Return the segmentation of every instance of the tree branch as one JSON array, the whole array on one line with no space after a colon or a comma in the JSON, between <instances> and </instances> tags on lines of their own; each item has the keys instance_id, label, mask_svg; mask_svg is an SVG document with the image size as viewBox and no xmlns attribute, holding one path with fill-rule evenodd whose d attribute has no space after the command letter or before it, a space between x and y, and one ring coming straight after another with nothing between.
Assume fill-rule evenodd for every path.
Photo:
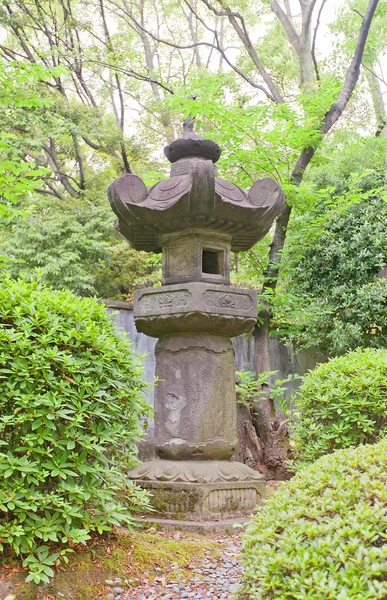
<instances>
[{"instance_id":1,"label":"tree branch","mask_svg":"<svg viewBox=\"0 0 387 600\"><path fill-rule=\"evenodd\" d=\"M387 86L387 83L383 78L376 74L374 70L373 70L369 67L363 62L362 63L363 68L367 70L368 72L372 74L372 76Z\"/></svg>"},{"instance_id":2,"label":"tree branch","mask_svg":"<svg viewBox=\"0 0 387 600\"><path fill-rule=\"evenodd\" d=\"M291 20L287 14L280 5L277 0L272 0L270 6L273 13L275 14L282 25L287 35L289 41L296 53L299 59L301 56L301 45L300 38Z\"/></svg>"},{"instance_id":3,"label":"tree branch","mask_svg":"<svg viewBox=\"0 0 387 600\"><path fill-rule=\"evenodd\" d=\"M174 94L173 90L154 78L144 75L139 74L131 69L126 69L106 62L93 59L89 59L84 62L86 63L97 64L99 65L121 73L129 77L132 77L137 80L151 83L152 82L159 86L170 94Z\"/></svg>"},{"instance_id":4,"label":"tree branch","mask_svg":"<svg viewBox=\"0 0 387 600\"><path fill-rule=\"evenodd\" d=\"M311 30L311 20L316 0L300 0L302 20L301 39L300 70L300 80L301 86L310 83L314 80L313 69L312 47Z\"/></svg>"},{"instance_id":5,"label":"tree branch","mask_svg":"<svg viewBox=\"0 0 387 600\"><path fill-rule=\"evenodd\" d=\"M115 108L115 112L117 117L117 127L120 129L122 136L120 143L121 153L125 170L128 174L132 172L130 166L127 154L124 138L125 108L120 78L119 77L117 72L115 70L114 75L116 83L119 100L120 112L119 117ZM103 0L100 0L100 9L103 25L106 42L108 48L112 55L114 54L114 50L105 14L105 10ZM115 106L114 93L111 97L112 104Z\"/></svg>"},{"instance_id":6,"label":"tree branch","mask_svg":"<svg viewBox=\"0 0 387 600\"><path fill-rule=\"evenodd\" d=\"M306 169L310 163L317 149L321 143L324 137L338 120L342 114L350 98L359 78L361 64L365 46L372 21L379 0L369 0L366 12L358 36L356 47L350 64L347 70L342 88L337 99L330 107L327 111L323 119L320 129L320 138L316 145L305 147L298 159L290 177L290 181L298 186L302 181ZM288 224L292 208L287 204L285 208L276 223L275 232L269 255L269 266L266 272L264 287L275 289L278 273L281 253L284 246Z\"/></svg>"},{"instance_id":7,"label":"tree branch","mask_svg":"<svg viewBox=\"0 0 387 600\"><path fill-rule=\"evenodd\" d=\"M65 173L61 171L58 160L56 152L54 140L51 137L49 141L43 144L43 148L47 155L48 163L57 177L68 193L72 196L78 195L78 191L72 186L69 180L71 178L78 185L79 185L77 181L73 178Z\"/></svg>"},{"instance_id":8,"label":"tree branch","mask_svg":"<svg viewBox=\"0 0 387 600\"><path fill-rule=\"evenodd\" d=\"M322 11L327 0L323 0L318 13L316 24L313 35L312 46L311 52L317 81L320 81L320 77L317 60L315 51L316 43L317 32L320 24L320 20L322 12Z\"/></svg>"},{"instance_id":9,"label":"tree branch","mask_svg":"<svg viewBox=\"0 0 387 600\"><path fill-rule=\"evenodd\" d=\"M70 128L70 133L72 137L73 141L74 150L77 164L78 164L79 176L79 183L78 185L81 190L84 190L86 182L85 177L84 163L82 154L81 150L76 133Z\"/></svg>"},{"instance_id":10,"label":"tree branch","mask_svg":"<svg viewBox=\"0 0 387 600\"><path fill-rule=\"evenodd\" d=\"M200 0L213 12L218 16L226 16L233 27L258 71L269 90L271 95L267 93L265 94L277 103L283 103L284 101L279 90L259 58L252 43L243 18L240 14L232 11L226 6L224 6L222 0L219 0L224 10L219 12L214 6L210 4L209 0ZM231 62L227 61L229 65Z\"/></svg>"}]
</instances>

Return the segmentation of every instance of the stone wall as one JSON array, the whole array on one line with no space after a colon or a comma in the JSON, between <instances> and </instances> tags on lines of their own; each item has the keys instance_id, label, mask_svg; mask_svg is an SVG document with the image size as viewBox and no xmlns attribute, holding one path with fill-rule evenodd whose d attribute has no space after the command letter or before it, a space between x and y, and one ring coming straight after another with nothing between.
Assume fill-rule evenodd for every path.
<instances>
[{"instance_id":1,"label":"stone wall","mask_svg":"<svg viewBox=\"0 0 387 600\"><path fill-rule=\"evenodd\" d=\"M154 350L157 339L137 332L134 322L132 305L125 302L105 301L109 311L119 330L133 342L135 352L143 355L144 371L145 379L150 382L154 380L155 372L155 365ZM317 357L312 350L304 351L296 355L292 348L283 344L277 337L273 336L270 340L270 348L272 369L278 371L277 378L284 379L290 375L297 373L302 375L324 359L324 357ZM244 335L232 339L236 358L236 370L241 371L255 371L255 338L251 335ZM154 457L154 445L153 441L154 431L154 425L152 420L148 425L146 435L140 446L140 451L139 455L141 460L149 459ZM288 399L295 392L300 382L296 380L288 383L287 395ZM147 391L147 400L153 407L154 403L154 389L152 385Z\"/></svg>"}]
</instances>

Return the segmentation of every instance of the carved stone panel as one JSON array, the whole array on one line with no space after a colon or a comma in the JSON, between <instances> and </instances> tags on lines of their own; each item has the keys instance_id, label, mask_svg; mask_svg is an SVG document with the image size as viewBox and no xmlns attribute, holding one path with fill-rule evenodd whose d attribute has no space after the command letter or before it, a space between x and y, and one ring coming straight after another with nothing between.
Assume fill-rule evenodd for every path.
<instances>
[{"instance_id":1,"label":"carved stone panel","mask_svg":"<svg viewBox=\"0 0 387 600\"><path fill-rule=\"evenodd\" d=\"M253 300L249 294L243 294L239 289L237 293L211 290L205 292L203 295L203 301L206 308L213 309L234 309L238 311L249 311L252 309L254 304Z\"/></svg>"},{"instance_id":2,"label":"carved stone panel","mask_svg":"<svg viewBox=\"0 0 387 600\"><path fill-rule=\"evenodd\" d=\"M141 312L149 314L159 314L165 311L170 311L172 310L178 312L186 308L189 304L192 298L192 294L186 289L162 291L157 291L156 287L153 293L145 294L138 299L136 308Z\"/></svg>"},{"instance_id":3,"label":"carved stone panel","mask_svg":"<svg viewBox=\"0 0 387 600\"><path fill-rule=\"evenodd\" d=\"M245 464L235 461L213 461L209 462L203 461L184 461L152 460L134 467L131 471L132 478L140 482L153 481L175 483L206 484L213 484L236 483L242 484L250 481L259 482L264 481L264 477L259 471L255 471Z\"/></svg>"},{"instance_id":4,"label":"carved stone panel","mask_svg":"<svg viewBox=\"0 0 387 600\"><path fill-rule=\"evenodd\" d=\"M167 333L180 332L205 332L220 333L232 337L251 331L256 321L257 315L256 293L251 290L246 290L220 285L200 283L186 283L182 285L176 285L140 290L135 293L134 317L138 331L154 337L159 337Z\"/></svg>"},{"instance_id":5,"label":"carved stone panel","mask_svg":"<svg viewBox=\"0 0 387 600\"><path fill-rule=\"evenodd\" d=\"M260 500L260 496L257 490L253 486L249 487L242 487L238 488L233 486L232 488L214 489L209 492L203 503L203 511L214 514L220 513L233 514L238 513L242 505L245 511L250 511L254 509Z\"/></svg>"},{"instance_id":6,"label":"carved stone panel","mask_svg":"<svg viewBox=\"0 0 387 600\"><path fill-rule=\"evenodd\" d=\"M163 248L163 279L165 283L173 282L171 283L187 280L191 281L196 279L197 264L196 253L196 244L194 240L189 240L185 243L175 244Z\"/></svg>"}]
</instances>

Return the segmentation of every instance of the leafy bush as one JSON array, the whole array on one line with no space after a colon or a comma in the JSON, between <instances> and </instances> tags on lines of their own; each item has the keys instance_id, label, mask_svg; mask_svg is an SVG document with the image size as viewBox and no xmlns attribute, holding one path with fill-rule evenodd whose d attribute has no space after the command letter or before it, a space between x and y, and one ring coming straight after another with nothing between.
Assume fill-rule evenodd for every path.
<instances>
[{"instance_id":1,"label":"leafy bush","mask_svg":"<svg viewBox=\"0 0 387 600\"><path fill-rule=\"evenodd\" d=\"M387 350L360 349L321 364L307 374L299 390L297 405L298 419L294 425L295 456L300 460L308 462L334 450L377 441L387 424Z\"/></svg>"},{"instance_id":2,"label":"leafy bush","mask_svg":"<svg viewBox=\"0 0 387 600\"><path fill-rule=\"evenodd\" d=\"M125 242L121 242L114 227L113 214L105 196L106 192L88 190L87 195L75 199L69 199L65 202L53 199L47 205L47 199L38 197L23 200L23 207L26 214L18 214L12 219L0 220L0 253L12 259L7 267L13 278L26 277L33 269L38 269L45 284L57 289L66 288L81 296L122 299L132 298L134 289L153 285L160 276L160 256L135 251Z\"/></svg>"},{"instance_id":3,"label":"leafy bush","mask_svg":"<svg viewBox=\"0 0 387 600\"><path fill-rule=\"evenodd\" d=\"M387 454L387 441L383 440L377 444L339 451L332 455L325 456L296 475L293 479L282 486L260 509L246 533L243 552L245 571L242 597L251 600L352 600L385 599L387 595L387 490L386 486Z\"/></svg>"},{"instance_id":4,"label":"leafy bush","mask_svg":"<svg viewBox=\"0 0 387 600\"><path fill-rule=\"evenodd\" d=\"M4 558L8 555L22 555L30 571L29 580L46 582L52 574L52 566L61 556L65 556L71 545L85 542L93 531L101 533L115 525L132 522L132 509L147 504L147 494L127 481L126 470L134 463L135 443L141 435L140 417L149 411L142 394L141 367L126 340L117 335L104 307L89 299L78 298L69 292L57 292L40 288L39 284L5 279L0 284L0 545Z\"/></svg>"},{"instance_id":5,"label":"leafy bush","mask_svg":"<svg viewBox=\"0 0 387 600\"><path fill-rule=\"evenodd\" d=\"M343 354L359 347L384 348L387 343L387 280L378 278L379 271L387 264L387 206L385 190L369 197L370 192L358 191L360 199L343 211L342 207L329 216L328 208L309 222L307 216L298 224L304 237L298 232L288 251L292 259L292 268L288 270L288 280L281 282L288 295L283 299L277 297L276 318L278 327L288 335L293 343L302 348L313 346L319 353L333 355ZM354 192L343 197L348 203Z\"/></svg>"},{"instance_id":6,"label":"leafy bush","mask_svg":"<svg viewBox=\"0 0 387 600\"><path fill-rule=\"evenodd\" d=\"M273 379L279 371L268 371L257 374L250 371L236 371L237 380L236 384L237 398L237 402L246 406L253 414L254 405L259 402L269 398L274 401L280 410L284 413L288 413L289 409L288 402L285 395L287 390L286 384L295 380L300 379L300 377L297 373L291 374L285 379Z\"/></svg>"}]
</instances>

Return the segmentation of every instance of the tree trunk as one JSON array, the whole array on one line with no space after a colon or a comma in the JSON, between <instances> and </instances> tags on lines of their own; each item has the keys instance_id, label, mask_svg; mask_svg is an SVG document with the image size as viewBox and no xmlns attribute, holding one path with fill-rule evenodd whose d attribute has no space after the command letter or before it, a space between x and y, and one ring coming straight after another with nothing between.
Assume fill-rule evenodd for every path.
<instances>
[{"instance_id":1,"label":"tree trunk","mask_svg":"<svg viewBox=\"0 0 387 600\"><path fill-rule=\"evenodd\" d=\"M375 68L373 65L370 69L365 66L365 73L371 94L377 123L377 128L376 137L387 137L387 116L380 81L375 73Z\"/></svg>"},{"instance_id":2,"label":"tree trunk","mask_svg":"<svg viewBox=\"0 0 387 600\"><path fill-rule=\"evenodd\" d=\"M258 437L254 426L249 408L242 404L237 404L237 419L238 441L238 447L233 458L239 462L243 463L256 470L265 473L265 469L263 451L263 447Z\"/></svg>"},{"instance_id":3,"label":"tree trunk","mask_svg":"<svg viewBox=\"0 0 387 600\"><path fill-rule=\"evenodd\" d=\"M273 479L282 480L290 478L287 470L286 463L289 448L287 427L283 421L277 417L274 401L270 397L270 388L264 385L265 398L256 403L254 407L255 421L255 428L262 448L263 460L263 472L267 480ZM256 327L254 333L256 349L256 357L257 373L271 371L269 341L269 333L271 314L267 308L264 308L260 314L262 321L261 325Z\"/></svg>"},{"instance_id":4,"label":"tree trunk","mask_svg":"<svg viewBox=\"0 0 387 600\"><path fill-rule=\"evenodd\" d=\"M304 148L299 157L291 174L290 181L297 186L301 183L305 172L322 140L341 116L351 96L359 77L365 45L375 10L378 4L378 0L369 0L368 4L359 33L356 47L350 64L347 69L343 85L337 99L329 108L325 114L320 129L320 138L315 145ZM272 479L279 479L287 477L286 461L288 449L288 434L285 423L276 415L274 404L270 399L270 390L267 390L266 399L255 403L255 427L262 446L266 477ZM275 292L282 253L285 244L288 225L292 208L286 204L284 211L277 220L273 239L270 250L269 263L265 276L263 291L268 289ZM260 314L261 324L255 329L257 374L271 370L269 348L269 339L271 316L271 311L268 303L263 303ZM314 1L303 0L302 5L306 16L306 10L314 5Z\"/></svg>"}]
</instances>

